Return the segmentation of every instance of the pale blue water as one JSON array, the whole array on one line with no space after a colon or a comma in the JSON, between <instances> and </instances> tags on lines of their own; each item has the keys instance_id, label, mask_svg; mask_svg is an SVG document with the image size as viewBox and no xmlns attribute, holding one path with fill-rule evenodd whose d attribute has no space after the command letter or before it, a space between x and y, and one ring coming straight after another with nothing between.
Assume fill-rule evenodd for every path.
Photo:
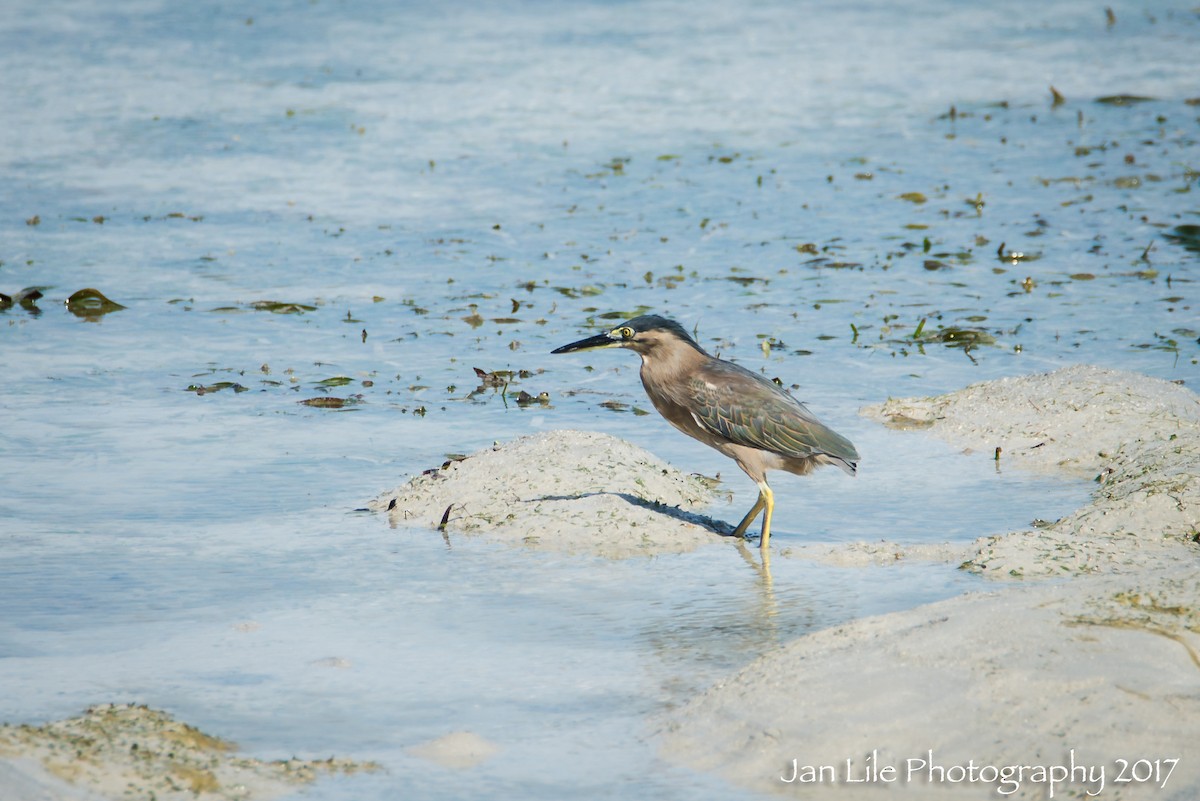
<instances>
[{"instance_id":1,"label":"pale blue water","mask_svg":"<svg viewBox=\"0 0 1200 801\"><path fill-rule=\"evenodd\" d=\"M735 497L715 513L735 521L752 500L752 486L732 465L657 419L601 409L606 399L648 408L628 353L549 357L550 349L610 323L600 314L650 309L675 316L711 349L781 379L863 452L861 477L777 478L776 547L816 540L962 541L1063 515L1088 497L1084 484L996 470L988 454L963 455L920 434L891 432L856 416L861 405L1085 361L1197 383L1196 254L1168 238L1198 218L1194 58L1200 31L1196 13L1164 3L1114 5L1114 27L1092 3L1002 3L987 9L932 1L821 6L650 3L346 4L7 4L0 11L0 176L0 293L42 286L36 312L16 306L0 313L0 609L0 720L39 722L106 700L150 702L262 756L342 754L383 761L387 774L319 783L311 798L583 797L730 798L748 794L656 760L655 718L761 653L812 629L988 586L944 566L847 569L776 558L770 595L732 547L623 563L539 555L402 529L353 509L445 456L548 427L579 427L622 435L688 470L724 476ZM463 774L406 755L407 746L465 728L499 744L498 757ZM523 408L476 388L473 367L531 371L515 389L551 393L552 406ZM68 314L62 301L89 286L128 307L93 323ZM924 335L951 326L978 328L996 342L966 351L912 338L922 319ZM327 394L362 401L340 412L298 405L339 375L353 380ZM300 315L252 310L265 299L316 307ZM246 386L198 396L186 387L222 381ZM1120 93L1157 98L1124 106L1093 102ZM1068 99L1052 108L1050 84Z\"/></svg>"}]
</instances>

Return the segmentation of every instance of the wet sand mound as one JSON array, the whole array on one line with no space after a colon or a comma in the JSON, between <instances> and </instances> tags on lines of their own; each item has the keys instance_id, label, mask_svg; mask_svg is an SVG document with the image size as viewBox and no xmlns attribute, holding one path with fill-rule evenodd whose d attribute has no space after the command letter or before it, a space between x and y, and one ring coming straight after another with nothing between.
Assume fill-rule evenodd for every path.
<instances>
[{"instance_id":1,"label":"wet sand mound","mask_svg":"<svg viewBox=\"0 0 1200 801\"><path fill-rule=\"evenodd\" d=\"M895 399L862 412L893 426L925 428L946 441L991 453L1000 448L999 460L1032 470L1057 470L1098 480L1091 503L1047 527L981 539L976 543L970 566L993 575L1021 577L1127 571L1145 566L1170 564L1179 557L1179 543L1193 541L1200 526L1200 398L1182 386L1132 373L1078 365L1046 374L984 382L937 398Z\"/></svg>"},{"instance_id":2,"label":"wet sand mound","mask_svg":"<svg viewBox=\"0 0 1200 801\"><path fill-rule=\"evenodd\" d=\"M639 555L685 552L719 540L729 526L695 512L712 502L713 493L701 478L684 474L646 451L620 439L600 433L560 430L533 435L491 447L418 476L368 504L374 511L387 512L393 525L438 526L445 518L444 532L482 535L490 539L547 550L622 558Z\"/></svg>"}]
</instances>

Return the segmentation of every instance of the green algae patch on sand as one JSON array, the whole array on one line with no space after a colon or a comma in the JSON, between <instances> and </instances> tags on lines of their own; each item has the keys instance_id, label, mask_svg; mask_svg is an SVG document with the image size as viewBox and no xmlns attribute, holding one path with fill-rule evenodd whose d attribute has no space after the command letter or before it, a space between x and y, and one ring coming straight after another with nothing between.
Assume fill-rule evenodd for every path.
<instances>
[{"instance_id":1,"label":"green algae patch on sand","mask_svg":"<svg viewBox=\"0 0 1200 801\"><path fill-rule=\"evenodd\" d=\"M0 760L13 760L19 771L26 764L38 765L44 774L24 777L28 783L68 783L93 797L131 799L135 801L208 801L218 799L270 799L289 793L325 774L344 774L381 769L377 764L337 758L321 760L296 759L265 761L237 755L237 745L172 718L169 714L136 704L103 704L88 708L82 715L40 726L0 724Z\"/></svg>"}]
</instances>

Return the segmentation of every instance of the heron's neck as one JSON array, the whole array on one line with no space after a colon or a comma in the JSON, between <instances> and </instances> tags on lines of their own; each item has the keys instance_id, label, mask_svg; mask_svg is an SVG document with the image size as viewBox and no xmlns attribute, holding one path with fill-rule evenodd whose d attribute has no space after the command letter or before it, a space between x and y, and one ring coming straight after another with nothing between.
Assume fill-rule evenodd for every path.
<instances>
[{"instance_id":1,"label":"heron's neck","mask_svg":"<svg viewBox=\"0 0 1200 801\"><path fill-rule=\"evenodd\" d=\"M694 375L708 358L703 352L691 347L680 347L666 354L662 354L654 352L641 354L642 364L640 372L643 384L649 387L669 387L686 385L688 377Z\"/></svg>"}]
</instances>

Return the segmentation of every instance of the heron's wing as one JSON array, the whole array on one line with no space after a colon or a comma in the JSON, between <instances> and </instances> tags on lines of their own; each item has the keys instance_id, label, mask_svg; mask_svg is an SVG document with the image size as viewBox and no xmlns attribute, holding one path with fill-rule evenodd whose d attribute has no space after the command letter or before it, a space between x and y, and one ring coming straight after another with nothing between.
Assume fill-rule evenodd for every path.
<instances>
[{"instance_id":1,"label":"heron's wing","mask_svg":"<svg viewBox=\"0 0 1200 801\"><path fill-rule=\"evenodd\" d=\"M689 380L690 404L694 419L707 430L733 443L798 458L824 454L852 464L860 459L853 444L818 420L806 407L768 379L729 362L713 359Z\"/></svg>"}]
</instances>

